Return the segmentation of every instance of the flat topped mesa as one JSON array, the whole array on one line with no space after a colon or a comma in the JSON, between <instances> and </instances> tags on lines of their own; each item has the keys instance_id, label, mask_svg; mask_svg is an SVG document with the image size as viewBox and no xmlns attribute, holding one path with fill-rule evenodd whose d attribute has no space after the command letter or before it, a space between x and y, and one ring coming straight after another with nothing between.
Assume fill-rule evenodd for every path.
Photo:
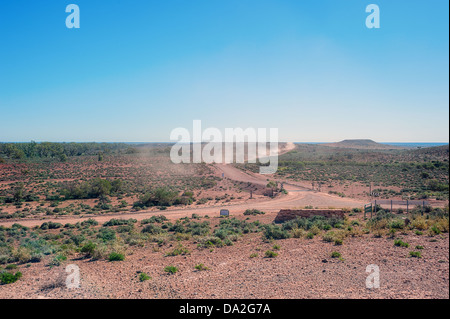
<instances>
[{"instance_id":1,"label":"flat topped mesa","mask_svg":"<svg viewBox=\"0 0 450 319\"><path fill-rule=\"evenodd\" d=\"M321 209L305 209L297 210L283 209L285 210L280 210L275 219L275 223L281 223L285 222L289 220L295 219L298 217L305 218L309 218L315 216L322 216L328 218L335 218L344 219L345 215L343 210Z\"/></svg>"},{"instance_id":2,"label":"flat topped mesa","mask_svg":"<svg viewBox=\"0 0 450 319\"><path fill-rule=\"evenodd\" d=\"M347 139L339 142L322 144L322 145L330 147L343 148L366 149L404 149L401 147L378 143L370 139Z\"/></svg>"}]
</instances>

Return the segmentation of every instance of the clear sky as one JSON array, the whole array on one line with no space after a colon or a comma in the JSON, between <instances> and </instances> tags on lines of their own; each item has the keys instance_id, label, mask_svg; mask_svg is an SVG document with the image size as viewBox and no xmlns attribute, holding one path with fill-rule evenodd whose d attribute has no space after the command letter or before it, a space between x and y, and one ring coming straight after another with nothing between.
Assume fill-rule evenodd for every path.
<instances>
[{"instance_id":1,"label":"clear sky","mask_svg":"<svg viewBox=\"0 0 450 319\"><path fill-rule=\"evenodd\" d=\"M449 2L445 0L218 0L89 0L47 1L1 0L0 5L0 141L80 141L167 142L172 129L182 126L192 131L192 120L202 120L203 127L232 128L278 128L281 141L304 142L328 142L354 138L369 138L379 142L449 142ZM81 12L80 29L66 29L66 4L77 3ZM366 29L366 6L372 3L379 5L381 29Z\"/></svg>"}]
</instances>

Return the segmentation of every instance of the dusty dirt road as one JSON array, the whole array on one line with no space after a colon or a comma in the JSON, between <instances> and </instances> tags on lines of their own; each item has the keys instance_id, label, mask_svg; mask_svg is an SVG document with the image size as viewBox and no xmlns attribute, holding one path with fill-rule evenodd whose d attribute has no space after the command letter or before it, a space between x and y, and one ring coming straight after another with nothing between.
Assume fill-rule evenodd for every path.
<instances>
[{"instance_id":1,"label":"dusty dirt road","mask_svg":"<svg viewBox=\"0 0 450 319\"><path fill-rule=\"evenodd\" d=\"M100 223L106 222L113 218L133 218L139 221L154 215L165 214L168 218L175 219L190 216L194 213L201 215L208 215L212 216L218 214L221 209L228 209L231 215L241 214L247 209L258 209L270 213L278 212L281 209L298 208L302 208L309 205L320 208L344 208L361 207L364 203L358 200L338 197L323 193L317 192L302 186L289 182L285 182L285 188L288 192L288 195L280 195L274 198L269 198L249 199L242 203L221 205L205 207L190 207L182 209L176 208L169 208L163 211L155 210L150 211L128 212L109 214L98 216L90 216L76 217L72 216L64 217L50 217L45 219L28 219L0 221L0 225L8 227L15 223L30 227L40 225L46 221L53 221L63 223L76 223L91 218L95 219ZM215 166L218 176L224 174L224 177L235 181L255 184L265 186L269 177L271 176L248 173L236 168L231 165L217 164Z\"/></svg>"}]
</instances>

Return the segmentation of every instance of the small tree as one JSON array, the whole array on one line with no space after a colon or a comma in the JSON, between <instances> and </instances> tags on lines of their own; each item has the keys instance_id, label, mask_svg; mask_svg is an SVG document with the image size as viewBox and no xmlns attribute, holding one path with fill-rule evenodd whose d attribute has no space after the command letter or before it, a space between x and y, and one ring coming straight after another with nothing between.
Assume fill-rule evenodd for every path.
<instances>
[{"instance_id":1,"label":"small tree","mask_svg":"<svg viewBox=\"0 0 450 319\"><path fill-rule=\"evenodd\" d=\"M272 191L272 197L274 193L276 190L277 192L277 187L278 187L277 183L274 181L269 181L269 182L266 187L270 188Z\"/></svg>"},{"instance_id":2,"label":"small tree","mask_svg":"<svg viewBox=\"0 0 450 319\"><path fill-rule=\"evenodd\" d=\"M16 187L13 193L13 198L15 203L20 203L23 199L25 197L24 192L25 194L25 189L22 183L18 187Z\"/></svg>"}]
</instances>

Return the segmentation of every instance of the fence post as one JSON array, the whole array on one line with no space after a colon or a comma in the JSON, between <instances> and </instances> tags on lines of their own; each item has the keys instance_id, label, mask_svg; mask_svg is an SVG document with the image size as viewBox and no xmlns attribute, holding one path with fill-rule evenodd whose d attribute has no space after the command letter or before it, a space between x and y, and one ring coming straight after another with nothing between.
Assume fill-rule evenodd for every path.
<instances>
[{"instance_id":1,"label":"fence post","mask_svg":"<svg viewBox=\"0 0 450 319\"><path fill-rule=\"evenodd\" d=\"M371 219L373 218L372 215L373 217L373 213L374 209L376 213L377 208L376 199L375 201L375 205L376 206L372 207L371 212Z\"/></svg>"},{"instance_id":2,"label":"fence post","mask_svg":"<svg viewBox=\"0 0 450 319\"><path fill-rule=\"evenodd\" d=\"M393 213L393 202L391 199L391 213Z\"/></svg>"},{"instance_id":3,"label":"fence post","mask_svg":"<svg viewBox=\"0 0 450 319\"><path fill-rule=\"evenodd\" d=\"M407 214L409 214L409 202L407 199L406 203L407 201Z\"/></svg>"}]
</instances>

